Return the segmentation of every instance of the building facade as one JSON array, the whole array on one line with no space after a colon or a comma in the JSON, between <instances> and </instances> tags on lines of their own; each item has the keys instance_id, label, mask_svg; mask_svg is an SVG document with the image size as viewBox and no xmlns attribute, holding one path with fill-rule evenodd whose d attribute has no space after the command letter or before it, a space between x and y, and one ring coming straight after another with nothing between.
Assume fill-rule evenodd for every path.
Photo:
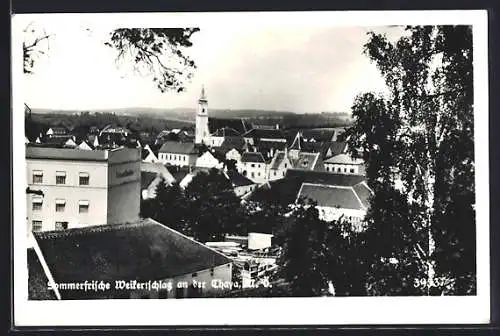
<instances>
[{"instance_id":1,"label":"building facade","mask_svg":"<svg viewBox=\"0 0 500 336\"><path fill-rule=\"evenodd\" d=\"M139 217L140 201L140 167L140 153L138 149L119 148L114 150L100 150L88 151L76 149L26 147L26 170L28 186L27 195L27 210L28 232L35 231L47 231L131 221L135 220Z\"/></svg>"}]
</instances>

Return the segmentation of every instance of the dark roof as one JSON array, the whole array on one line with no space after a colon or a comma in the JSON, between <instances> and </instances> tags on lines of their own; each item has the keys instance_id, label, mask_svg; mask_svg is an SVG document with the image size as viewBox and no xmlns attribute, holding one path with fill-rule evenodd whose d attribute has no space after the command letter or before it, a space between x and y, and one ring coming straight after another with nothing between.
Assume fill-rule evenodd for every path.
<instances>
[{"instance_id":1,"label":"dark roof","mask_svg":"<svg viewBox=\"0 0 500 336\"><path fill-rule=\"evenodd\" d=\"M225 264L231 262L227 257L151 219L144 219L133 223L94 226L57 231L34 232L34 235L42 252L48 266L56 282L77 282L90 279L99 281L130 280L142 281L168 279L192 273Z\"/></svg>"},{"instance_id":2,"label":"dark roof","mask_svg":"<svg viewBox=\"0 0 500 336\"><path fill-rule=\"evenodd\" d=\"M243 119L236 119L214 118L209 118L208 123L209 128L209 132L212 134L218 130L224 128L231 128L239 133L239 135L242 135L251 129L251 125Z\"/></svg>"},{"instance_id":3,"label":"dark roof","mask_svg":"<svg viewBox=\"0 0 500 336\"><path fill-rule=\"evenodd\" d=\"M365 208L371 207L370 206L370 199L373 194L373 192L368 186L365 181L361 183L357 184L356 185L352 187L360 199Z\"/></svg>"},{"instance_id":4,"label":"dark roof","mask_svg":"<svg viewBox=\"0 0 500 336\"><path fill-rule=\"evenodd\" d=\"M295 202L300 189L303 183L307 183L337 186L344 186L353 187L365 181L365 177L356 175L347 175L335 174L327 172L308 171L304 170L288 169L284 178L269 182L269 185L272 193L282 202L287 204L291 204ZM259 201L259 193L255 193L253 200ZM363 191L358 194L363 195L364 191Z\"/></svg>"},{"instance_id":5,"label":"dark roof","mask_svg":"<svg viewBox=\"0 0 500 336\"><path fill-rule=\"evenodd\" d=\"M298 198L309 199L314 200L318 206L329 207L338 207L344 209L350 209L363 210L363 204L358 198L353 188L349 187L345 187L325 185L305 183L301 187L298 194Z\"/></svg>"},{"instance_id":6,"label":"dark roof","mask_svg":"<svg viewBox=\"0 0 500 336\"><path fill-rule=\"evenodd\" d=\"M225 137L222 143L221 144L220 148L226 152L234 148L238 150L242 150L246 147L246 143L244 139L240 136L236 137Z\"/></svg>"},{"instance_id":7,"label":"dark roof","mask_svg":"<svg viewBox=\"0 0 500 336\"><path fill-rule=\"evenodd\" d=\"M26 146L26 159L54 159L61 160L102 161L107 161L107 155L106 151L98 150L87 151L78 149L58 148L37 147L31 146Z\"/></svg>"},{"instance_id":8,"label":"dark roof","mask_svg":"<svg viewBox=\"0 0 500 336\"><path fill-rule=\"evenodd\" d=\"M308 171L293 169L288 169L284 178L285 179L297 179L303 182L320 184L324 184L340 186L353 186L364 181L366 177L358 175L349 175L337 174L326 172Z\"/></svg>"},{"instance_id":9,"label":"dark roof","mask_svg":"<svg viewBox=\"0 0 500 336\"><path fill-rule=\"evenodd\" d=\"M190 173L190 171L189 167L181 167L171 166L173 167L168 167L168 170L171 174L175 180L175 182L179 183L183 180L186 175Z\"/></svg>"},{"instance_id":10,"label":"dark roof","mask_svg":"<svg viewBox=\"0 0 500 336\"><path fill-rule=\"evenodd\" d=\"M228 127L224 127L215 131L212 135L218 137L234 137L241 136L240 132L232 128Z\"/></svg>"},{"instance_id":11,"label":"dark roof","mask_svg":"<svg viewBox=\"0 0 500 336\"><path fill-rule=\"evenodd\" d=\"M288 161L290 162L291 167L295 169L306 170L316 170L319 161L319 153L312 153L299 151L296 158L289 153L288 157ZM277 169L280 165L285 159L285 151L278 151L274 156L271 162L271 169Z\"/></svg>"},{"instance_id":12,"label":"dark roof","mask_svg":"<svg viewBox=\"0 0 500 336\"><path fill-rule=\"evenodd\" d=\"M27 251L28 280L28 300L58 300L54 292L47 287L48 280L38 257L34 249L30 247Z\"/></svg>"},{"instance_id":13,"label":"dark roof","mask_svg":"<svg viewBox=\"0 0 500 336\"><path fill-rule=\"evenodd\" d=\"M227 171L226 175L227 174L231 182L234 186L246 186L255 184L254 182L249 179L238 172L234 171Z\"/></svg>"},{"instance_id":14,"label":"dark roof","mask_svg":"<svg viewBox=\"0 0 500 336\"><path fill-rule=\"evenodd\" d=\"M141 171L141 190L144 189L148 188L155 179L157 178L158 174L153 172L143 171Z\"/></svg>"},{"instance_id":15,"label":"dark roof","mask_svg":"<svg viewBox=\"0 0 500 336\"><path fill-rule=\"evenodd\" d=\"M244 137L248 138L267 139L282 139L286 140L286 138L281 129L259 129L255 128L251 130L244 134Z\"/></svg>"},{"instance_id":16,"label":"dark roof","mask_svg":"<svg viewBox=\"0 0 500 336\"><path fill-rule=\"evenodd\" d=\"M275 151L280 150L284 150L286 146L286 142L270 141L269 141L257 139L256 138L255 145L261 153L266 153L270 151L272 149Z\"/></svg>"},{"instance_id":17,"label":"dark roof","mask_svg":"<svg viewBox=\"0 0 500 336\"><path fill-rule=\"evenodd\" d=\"M195 146L194 143L190 142L184 142L166 141L161 147L159 151L161 153L166 153L187 154L195 154L198 152L195 150Z\"/></svg>"},{"instance_id":18,"label":"dark roof","mask_svg":"<svg viewBox=\"0 0 500 336\"><path fill-rule=\"evenodd\" d=\"M242 154L241 161L242 162L256 162L263 163L267 162L264 160L264 158L260 152L245 152Z\"/></svg>"}]
</instances>

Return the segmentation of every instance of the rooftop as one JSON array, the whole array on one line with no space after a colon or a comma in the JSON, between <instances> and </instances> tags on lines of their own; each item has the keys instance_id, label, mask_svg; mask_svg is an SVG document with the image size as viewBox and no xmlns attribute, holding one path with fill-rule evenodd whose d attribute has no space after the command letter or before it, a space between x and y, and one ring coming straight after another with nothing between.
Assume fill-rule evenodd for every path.
<instances>
[{"instance_id":1,"label":"rooftop","mask_svg":"<svg viewBox=\"0 0 500 336\"><path fill-rule=\"evenodd\" d=\"M229 178L229 179L233 185L237 187L242 186L246 186L255 184L254 182L249 179L238 172L228 170L226 173Z\"/></svg>"},{"instance_id":2,"label":"rooftop","mask_svg":"<svg viewBox=\"0 0 500 336\"><path fill-rule=\"evenodd\" d=\"M162 146L159 151L159 152L164 153L185 154L196 154L197 152L194 143L190 142L182 142L170 141L166 141Z\"/></svg>"},{"instance_id":3,"label":"rooftop","mask_svg":"<svg viewBox=\"0 0 500 336\"><path fill-rule=\"evenodd\" d=\"M360 198L352 187L337 186L303 183L298 193L297 198L310 199L316 202L318 206L327 207L337 207L343 209L365 210L366 208Z\"/></svg>"},{"instance_id":4,"label":"rooftop","mask_svg":"<svg viewBox=\"0 0 500 336\"><path fill-rule=\"evenodd\" d=\"M43 159L60 160L83 161L107 161L115 154L130 154L129 156L134 159L136 155L138 160L140 160L140 154L138 149L130 148L124 148L122 147L111 150L85 150L69 148L53 148L49 147L27 146L26 149L26 159ZM129 155L124 155L123 159Z\"/></svg>"},{"instance_id":5,"label":"rooftop","mask_svg":"<svg viewBox=\"0 0 500 336\"><path fill-rule=\"evenodd\" d=\"M241 157L241 162L252 162L265 163L265 162L264 158L260 152L244 152Z\"/></svg>"},{"instance_id":6,"label":"rooftop","mask_svg":"<svg viewBox=\"0 0 500 336\"><path fill-rule=\"evenodd\" d=\"M329 158L330 159L325 160L324 163L335 164L341 164L358 165L363 164L363 160L358 158L353 158L348 154L342 153Z\"/></svg>"},{"instance_id":7,"label":"rooftop","mask_svg":"<svg viewBox=\"0 0 500 336\"><path fill-rule=\"evenodd\" d=\"M281 129L261 129L255 128L251 130L244 134L244 137L248 138L267 139L281 139L286 140L286 138Z\"/></svg>"},{"instance_id":8,"label":"rooftop","mask_svg":"<svg viewBox=\"0 0 500 336\"><path fill-rule=\"evenodd\" d=\"M34 236L50 270L56 282L76 282L90 279L99 281L128 280L135 280L142 281L168 279L178 276L188 274L222 265L231 262L227 257L151 219L145 219L132 223L95 226L57 231L35 232Z\"/></svg>"}]
</instances>

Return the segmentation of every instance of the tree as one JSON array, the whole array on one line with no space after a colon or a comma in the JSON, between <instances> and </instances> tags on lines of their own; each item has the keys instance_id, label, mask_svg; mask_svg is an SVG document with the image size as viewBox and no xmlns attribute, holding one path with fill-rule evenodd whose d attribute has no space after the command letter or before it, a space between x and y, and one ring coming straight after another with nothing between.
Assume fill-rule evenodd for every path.
<instances>
[{"instance_id":1,"label":"tree","mask_svg":"<svg viewBox=\"0 0 500 336\"><path fill-rule=\"evenodd\" d=\"M133 64L135 70L143 75L145 70L147 75L152 77L152 81L161 92L172 91L180 92L185 90L185 83L192 78L196 63L185 53L185 49L192 47L191 36L200 30L198 28L121 28L110 31L109 38L104 44L117 50L117 62ZM24 29L25 39L23 45L24 73L32 75L35 60L39 54L44 54L48 51L49 41L52 34L47 34L44 30L40 31L34 28L33 22Z\"/></svg>"},{"instance_id":2,"label":"tree","mask_svg":"<svg viewBox=\"0 0 500 336\"><path fill-rule=\"evenodd\" d=\"M230 182L221 172L216 169L212 169L207 173L201 172L196 175L185 189L186 205L187 203L186 219L193 230L194 235L196 239L204 242L212 240L223 240L226 234L238 234L241 230L243 223L243 210L240 199L236 196Z\"/></svg>"},{"instance_id":3,"label":"tree","mask_svg":"<svg viewBox=\"0 0 500 336\"><path fill-rule=\"evenodd\" d=\"M475 281L474 194L472 66L472 30L470 26L417 26L406 28L404 35L395 43L390 42L384 35L371 33L364 52L377 66L385 80L389 92L386 96L369 93L361 94L355 99L352 109L354 124L345 132L352 156L362 156L367 164L367 178L375 193L367 220L373 228L370 232L376 235L382 232L391 236L394 247L390 252L373 239L370 247L381 260L395 258L400 266L392 268L397 279L394 284L405 284L410 273L415 278L423 277L426 286L421 286L421 294L470 293L466 290L458 291L454 283L466 282L459 287L473 289ZM375 283L387 278L387 274L371 280ZM390 202L397 203L398 207L390 207ZM379 294L388 293L383 290Z\"/></svg>"}]
</instances>

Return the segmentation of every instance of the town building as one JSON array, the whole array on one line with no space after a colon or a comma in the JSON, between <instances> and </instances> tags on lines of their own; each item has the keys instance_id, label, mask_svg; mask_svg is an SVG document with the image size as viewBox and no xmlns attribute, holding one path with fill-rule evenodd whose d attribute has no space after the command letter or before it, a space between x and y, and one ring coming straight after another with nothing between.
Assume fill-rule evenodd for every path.
<instances>
[{"instance_id":1,"label":"town building","mask_svg":"<svg viewBox=\"0 0 500 336\"><path fill-rule=\"evenodd\" d=\"M28 249L30 300L45 299L51 300L80 299L149 299L194 298L217 294L230 289L221 287L222 283L229 283L232 278L232 261L221 253L151 219L142 219L127 224L105 225L52 232L37 232L31 237L33 248ZM54 284L91 284L102 282L109 285L106 290L72 290L54 286Z\"/></svg>"},{"instance_id":2,"label":"town building","mask_svg":"<svg viewBox=\"0 0 500 336\"><path fill-rule=\"evenodd\" d=\"M268 163L260 152L244 152L241 157L240 161L237 165L237 170L244 176L256 183L263 183L267 182L268 178Z\"/></svg>"},{"instance_id":3,"label":"town building","mask_svg":"<svg viewBox=\"0 0 500 336\"><path fill-rule=\"evenodd\" d=\"M54 126L48 129L46 133L46 136L50 138L51 137L64 137L69 135L69 131L67 127L60 125L62 126Z\"/></svg>"},{"instance_id":4,"label":"town building","mask_svg":"<svg viewBox=\"0 0 500 336\"><path fill-rule=\"evenodd\" d=\"M365 168L364 161L359 158L352 158L348 153L342 153L337 155L323 161L324 166L326 171L334 172L340 174L346 174L365 175Z\"/></svg>"},{"instance_id":5,"label":"town building","mask_svg":"<svg viewBox=\"0 0 500 336\"><path fill-rule=\"evenodd\" d=\"M198 155L198 152L196 148L194 143L188 142L184 142L166 141L162 146L159 151L159 156L158 158L162 163L170 165L183 167L186 166L194 166Z\"/></svg>"},{"instance_id":6,"label":"town building","mask_svg":"<svg viewBox=\"0 0 500 336\"><path fill-rule=\"evenodd\" d=\"M256 189L257 183L254 182L236 171L229 170L224 173L229 180L234 189L235 194L239 197L243 197L251 192Z\"/></svg>"},{"instance_id":7,"label":"town building","mask_svg":"<svg viewBox=\"0 0 500 336\"><path fill-rule=\"evenodd\" d=\"M90 151L77 149L34 147L26 146L27 210L28 232L39 231L57 230L98 225L105 223L119 223L133 221L139 217L140 201L140 154L138 149L119 148L114 150L94 150Z\"/></svg>"},{"instance_id":8,"label":"town building","mask_svg":"<svg viewBox=\"0 0 500 336\"><path fill-rule=\"evenodd\" d=\"M196 159L195 166L199 168L211 168L222 169L224 164L225 163L221 162L216 158L214 156L210 151L206 151L200 156Z\"/></svg>"}]
</instances>

